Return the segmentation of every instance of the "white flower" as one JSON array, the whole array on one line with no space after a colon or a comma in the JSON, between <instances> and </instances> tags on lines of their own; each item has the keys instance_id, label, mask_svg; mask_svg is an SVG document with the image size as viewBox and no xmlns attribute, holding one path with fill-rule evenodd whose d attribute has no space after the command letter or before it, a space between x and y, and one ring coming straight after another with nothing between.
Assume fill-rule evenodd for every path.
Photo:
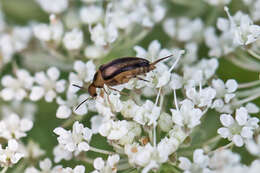
<instances>
[{"instance_id":1,"label":"white flower","mask_svg":"<svg viewBox=\"0 0 260 173\"><path fill-rule=\"evenodd\" d=\"M99 131L99 129L103 123L104 119L102 115L95 115L97 116L92 116L90 122L91 120L91 129L93 134L97 134Z\"/></svg>"},{"instance_id":2,"label":"white flower","mask_svg":"<svg viewBox=\"0 0 260 173\"><path fill-rule=\"evenodd\" d=\"M12 166L12 165L17 163L23 156L24 158L24 155L22 153L18 151L18 145L19 145L17 141L13 139L9 140L8 139L8 144L6 148L4 150L0 144L0 165L1 167Z\"/></svg>"},{"instance_id":3,"label":"white flower","mask_svg":"<svg viewBox=\"0 0 260 173\"><path fill-rule=\"evenodd\" d=\"M12 103L10 103L2 105L1 110L2 108L1 112L3 116L3 118L5 117L9 117L9 115L15 113L23 115L23 117L33 121L34 119L35 114L37 110L37 105L33 104L35 103L28 102L22 101L24 102L16 101L12 101Z\"/></svg>"},{"instance_id":4,"label":"white flower","mask_svg":"<svg viewBox=\"0 0 260 173\"><path fill-rule=\"evenodd\" d=\"M230 103L231 101L235 96L234 92L237 90L238 86L237 82L233 79L229 79L224 85L224 82L220 79L213 79L212 82L212 86L216 91L216 101L215 99L212 105L212 108L215 108L217 111L222 112L228 112L232 111L228 109L226 109L228 105L227 103ZM226 103L225 105L223 104Z\"/></svg>"},{"instance_id":5,"label":"white flower","mask_svg":"<svg viewBox=\"0 0 260 173\"><path fill-rule=\"evenodd\" d=\"M136 115L137 109L138 111L139 106L135 104L136 103L132 100L128 100L124 102L123 101L123 106L121 110L121 114L126 118L132 118Z\"/></svg>"},{"instance_id":6,"label":"white flower","mask_svg":"<svg viewBox=\"0 0 260 173\"><path fill-rule=\"evenodd\" d=\"M174 109L170 109L172 113L172 119L174 123L180 126L186 126L189 128L193 128L198 125L200 124L200 119L202 116L203 115L201 110L197 108L194 108L194 104L190 100L186 99L185 100L181 102L181 105L180 110Z\"/></svg>"},{"instance_id":7,"label":"white flower","mask_svg":"<svg viewBox=\"0 0 260 173\"><path fill-rule=\"evenodd\" d=\"M230 32L228 22L226 19L222 20L222 18L219 18L217 22L217 26L222 32L223 33L219 36L217 36L215 29L216 28L210 27L206 28L205 30L204 37L206 44L210 49L209 53L209 56L221 57L222 55L226 55L234 51L237 46L238 45L234 44L233 39L234 38L231 31Z\"/></svg>"},{"instance_id":8,"label":"white flower","mask_svg":"<svg viewBox=\"0 0 260 173\"><path fill-rule=\"evenodd\" d=\"M190 20L189 18L183 17L179 19L178 18L177 24L178 28L177 29L177 39L180 41L186 42L190 40L199 40L202 35L201 32L203 29L203 23L201 19L199 18L193 19L195 20Z\"/></svg>"},{"instance_id":9,"label":"white flower","mask_svg":"<svg viewBox=\"0 0 260 173\"><path fill-rule=\"evenodd\" d=\"M65 89L65 80L58 80L58 79L60 75L60 72L56 67L52 67L47 70L46 74L43 72L37 72L35 75L35 80L38 85L39 86L36 86L32 87L32 92L31 90L30 98L32 101L36 101L40 99L44 96L46 101L51 103L56 96L56 92L58 93L62 93Z\"/></svg>"},{"instance_id":10,"label":"white flower","mask_svg":"<svg viewBox=\"0 0 260 173\"><path fill-rule=\"evenodd\" d=\"M163 28L167 35L168 34L172 39L176 34L176 20L172 18L167 18L169 19L164 20L163 24Z\"/></svg>"},{"instance_id":11,"label":"white flower","mask_svg":"<svg viewBox=\"0 0 260 173\"><path fill-rule=\"evenodd\" d=\"M230 0L203 0L206 2L210 4L210 5L214 5L215 6L228 4L232 1Z\"/></svg>"},{"instance_id":12,"label":"white flower","mask_svg":"<svg viewBox=\"0 0 260 173\"><path fill-rule=\"evenodd\" d=\"M102 19L103 14L103 10L102 8L98 6L90 5L91 6L82 7L80 10L80 18L83 23L90 24L94 24L98 22L98 21Z\"/></svg>"},{"instance_id":13,"label":"white flower","mask_svg":"<svg viewBox=\"0 0 260 173\"><path fill-rule=\"evenodd\" d=\"M56 117L59 118L64 119L69 118L72 114L73 112L78 115L82 115L87 114L88 110L86 106L87 105L81 105L76 111L75 108L79 104L84 100L89 97L87 94L84 94L78 97L76 94L68 91L66 95L66 100L64 100L60 97L57 98L57 102L59 105L59 106L56 112Z\"/></svg>"},{"instance_id":14,"label":"white flower","mask_svg":"<svg viewBox=\"0 0 260 173\"><path fill-rule=\"evenodd\" d=\"M36 38L37 38L42 41L50 41L52 40L58 42L60 41L63 33L63 24L59 20L54 22L49 25L45 24L37 24L33 26L33 32Z\"/></svg>"},{"instance_id":15,"label":"white flower","mask_svg":"<svg viewBox=\"0 0 260 173\"><path fill-rule=\"evenodd\" d=\"M33 29L34 35L39 39L43 41L49 41L51 38L51 31L48 25L46 24L38 24L34 26Z\"/></svg>"},{"instance_id":16,"label":"white flower","mask_svg":"<svg viewBox=\"0 0 260 173\"><path fill-rule=\"evenodd\" d=\"M77 155L81 152L84 151L88 151L90 147L89 144L90 141L92 136L92 132L89 128L85 127L77 121L73 124L73 127L71 132L70 130L68 131L66 130L61 127L55 128L54 131L55 134L59 135L59 137L57 139L60 145L63 145L64 149L65 149L70 152L75 152L75 155Z\"/></svg>"},{"instance_id":17,"label":"white flower","mask_svg":"<svg viewBox=\"0 0 260 173\"><path fill-rule=\"evenodd\" d=\"M71 160L73 156L72 153L64 148L64 145L58 145L54 147L53 152L54 158L54 162L57 163L64 159L65 160Z\"/></svg>"},{"instance_id":18,"label":"white flower","mask_svg":"<svg viewBox=\"0 0 260 173\"><path fill-rule=\"evenodd\" d=\"M246 147L248 151L252 154L256 156L259 156L260 152L260 135L257 135L254 140L253 138L246 141Z\"/></svg>"},{"instance_id":19,"label":"white flower","mask_svg":"<svg viewBox=\"0 0 260 173\"><path fill-rule=\"evenodd\" d=\"M131 165L136 165L144 167L149 164L150 160L151 161L153 153L155 152L155 150L150 143L148 143L144 146L139 146L139 145L135 143L133 144L127 144L125 147L125 152L128 156L129 162Z\"/></svg>"},{"instance_id":20,"label":"white flower","mask_svg":"<svg viewBox=\"0 0 260 173\"><path fill-rule=\"evenodd\" d=\"M171 137L169 138L166 137L162 139L161 140L158 144L157 147L158 157L158 161L161 163L167 162L168 160L169 155L170 155L175 152L178 148L180 143L179 142L176 138Z\"/></svg>"},{"instance_id":21,"label":"white flower","mask_svg":"<svg viewBox=\"0 0 260 173\"><path fill-rule=\"evenodd\" d=\"M110 120L101 124L101 125L99 128L99 132L102 136L106 136L108 140L118 140L118 143L122 145L129 144L127 143L132 143L134 139L136 136L140 136L141 132L141 128L140 127L137 123L129 121L124 120L120 121L114 121Z\"/></svg>"},{"instance_id":22,"label":"white flower","mask_svg":"<svg viewBox=\"0 0 260 173\"><path fill-rule=\"evenodd\" d=\"M106 162L100 157L99 157L95 159L93 164L95 169L97 169L91 172L93 173L116 173L117 171L117 165L120 159L119 155L112 155L108 157Z\"/></svg>"},{"instance_id":23,"label":"white flower","mask_svg":"<svg viewBox=\"0 0 260 173\"><path fill-rule=\"evenodd\" d=\"M163 130L162 131L166 132L170 131L170 130L173 126L173 124L172 117L168 114L164 112L160 115L158 122L159 127Z\"/></svg>"},{"instance_id":24,"label":"white flower","mask_svg":"<svg viewBox=\"0 0 260 173\"><path fill-rule=\"evenodd\" d=\"M60 165L58 165L54 167L51 172L56 173L85 173L85 167L82 165L77 165L74 169L69 167L64 168Z\"/></svg>"},{"instance_id":25,"label":"white flower","mask_svg":"<svg viewBox=\"0 0 260 173\"><path fill-rule=\"evenodd\" d=\"M40 168L43 172L47 172L51 171L52 165L52 163L50 159L49 158L45 158L45 159L39 162L39 166Z\"/></svg>"},{"instance_id":26,"label":"white flower","mask_svg":"<svg viewBox=\"0 0 260 173\"><path fill-rule=\"evenodd\" d=\"M193 154L193 164L188 158L184 157L179 157L180 164L179 165L180 168L186 172L184 173L190 173L197 172L197 169L201 169L201 172L206 173L206 172L209 173L212 171L208 168L209 161L209 157L208 156L203 154L203 150L201 149L196 149Z\"/></svg>"},{"instance_id":27,"label":"white flower","mask_svg":"<svg viewBox=\"0 0 260 173\"><path fill-rule=\"evenodd\" d=\"M255 130L258 126L259 119L254 117L255 118L251 118L248 114L247 110L243 107L240 107L240 108L236 110L236 116L234 121L234 119L231 115L227 114L222 114L220 117L221 124L225 127L218 128L218 133L224 138L228 138L228 140L233 141L235 145L239 147L243 146L244 142L244 140L249 139L251 139L253 136L253 130Z\"/></svg>"},{"instance_id":28,"label":"white flower","mask_svg":"<svg viewBox=\"0 0 260 173\"><path fill-rule=\"evenodd\" d=\"M189 88L186 90L186 94L188 98L192 100L194 104L200 107L204 107L205 106L210 107L212 103L212 101L215 97L216 93L215 89L214 89L210 87L206 87L208 88L201 89L197 92L195 88Z\"/></svg>"},{"instance_id":29,"label":"white flower","mask_svg":"<svg viewBox=\"0 0 260 173\"><path fill-rule=\"evenodd\" d=\"M18 139L19 139L23 137L27 136L26 133L27 131L31 130L32 126L33 126L33 122L30 120L23 118L24 119L20 119L18 115L14 114L12 114L10 115L1 121L0 122L0 136L7 139L13 139L11 138Z\"/></svg>"},{"instance_id":30,"label":"white flower","mask_svg":"<svg viewBox=\"0 0 260 173\"><path fill-rule=\"evenodd\" d=\"M68 0L36 0L36 2L38 2L44 11L48 12L49 13L60 13L67 9L68 5Z\"/></svg>"},{"instance_id":31,"label":"white flower","mask_svg":"<svg viewBox=\"0 0 260 173\"><path fill-rule=\"evenodd\" d=\"M76 87L71 84L76 84L80 86L84 86L82 85L85 84L83 83L92 81L94 75L96 71L96 67L92 60L85 63L79 60L74 62L74 66L73 67L76 72L77 73L71 72L70 71L69 77L69 81L70 83L69 88L69 92L74 92L74 93L78 91L80 89Z\"/></svg>"},{"instance_id":32,"label":"white flower","mask_svg":"<svg viewBox=\"0 0 260 173\"><path fill-rule=\"evenodd\" d=\"M158 40L154 40L149 44L147 52L144 48L143 48L140 46L134 46L134 49L136 53L136 57L145 58L149 59L152 62L160 58L167 56L171 54L169 50L165 49L161 49L161 45Z\"/></svg>"},{"instance_id":33,"label":"white flower","mask_svg":"<svg viewBox=\"0 0 260 173\"><path fill-rule=\"evenodd\" d=\"M63 39L63 43L66 49L70 50L74 50L78 49L82 46L83 42L83 32L80 30L76 28L75 27L72 31L65 33L65 35Z\"/></svg>"},{"instance_id":34,"label":"white flower","mask_svg":"<svg viewBox=\"0 0 260 173\"><path fill-rule=\"evenodd\" d=\"M96 44L94 45L101 46L105 46L114 42L115 42L118 36L118 31L116 27L111 23L106 26L101 25L103 24L98 23L93 29L92 27L90 31L91 35L91 40Z\"/></svg>"},{"instance_id":35,"label":"white flower","mask_svg":"<svg viewBox=\"0 0 260 173\"><path fill-rule=\"evenodd\" d=\"M253 113L254 114L259 112L259 107L253 103L249 102L251 103L247 103L245 107L247 109L248 113Z\"/></svg>"},{"instance_id":36,"label":"white flower","mask_svg":"<svg viewBox=\"0 0 260 173\"><path fill-rule=\"evenodd\" d=\"M154 103L149 100L146 100L145 104L144 104L138 108L138 110L135 115L134 118L134 120L138 123L142 125L146 124L149 125L155 124L158 122L156 122L159 117L160 113L160 107L154 105Z\"/></svg>"},{"instance_id":37,"label":"white flower","mask_svg":"<svg viewBox=\"0 0 260 173\"><path fill-rule=\"evenodd\" d=\"M234 37L234 43L241 45L247 45L252 43L256 41L260 36L260 26L256 25L253 24L253 22L248 15L246 15L241 12L240 11L235 14L236 15L232 17L229 13L229 11L227 7L224 8L229 18L230 24L230 30L231 30Z\"/></svg>"},{"instance_id":38,"label":"white flower","mask_svg":"<svg viewBox=\"0 0 260 173\"><path fill-rule=\"evenodd\" d=\"M0 51L2 55L3 63L6 63L10 61L14 53L19 52L26 48L31 38L31 31L30 27L25 27L15 26L17 27L13 27L13 29L9 28L9 32L4 33L4 32L0 34ZM1 30L1 25L0 28Z\"/></svg>"},{"instance_id":39,"label":"white flower","mask_svg":"<svg viewBox=\"0 0 260 173\"><path fill-rule=\"evenodd\" d=\"M209 165L210 168L220 170L225 170L226 167L232 166L238 164L240 164L240 155L236 153L234 153L230 150L224 149L226 150L220 150L216 152L214 152L214 155L210 158Z\"/></svg>"},{"instance_id":40,"label":"white flower","mask_svg":"<svg viewBox=\"0 0 260 173\"><path fill-rule=\"evenodd\" d=\"M84 54L86 58L93 59L97 59L103 57L107 52L107 51L104 47L100 46L92 45L90 45L86 47L84 51Z\"/></svg>"},{"instance_id":41,"label":"white flower","mask_svg":"<svg viewBox=\"0 0 260 173\"><path fill-rule=\"evenodd\" d=\"M36 159L44 155L45 153L45 151L40 148L39 144L36 143L30 140L25 149L26 149L26 152L25 157L30 158Z\"/></svg>"},{"instance_id":42,"label":"white flower","mask_svg":"<svg viewBox=\"0 0 260 173\"><path fill-rule=\"evenodd\" d=\"M1 96L4 100L8 100L8 101L13 99L18 100L23 100L28 94L28 89L29 91L32 87L34 80L34 78L25 70L21 69L16 71L16 78L13 77L9 75L5 75L2 79L1 82L4 87L5 87L1 92Z\"/></svg>"}]
</instances>

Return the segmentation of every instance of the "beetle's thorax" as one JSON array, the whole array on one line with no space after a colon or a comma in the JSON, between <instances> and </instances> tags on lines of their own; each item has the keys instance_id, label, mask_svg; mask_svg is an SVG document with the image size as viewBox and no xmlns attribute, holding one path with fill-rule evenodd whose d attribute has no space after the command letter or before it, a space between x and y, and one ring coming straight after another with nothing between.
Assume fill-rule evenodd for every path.
<instances>
[{"instance_id":1,"label":"beetle's thorax","mask_svg":"<svg viewBox=\"0 0 260 173\"><path fill-rule=\"evenodd\" d=\"M104 86L104 79L103 78L100 70L99 70L95 73L92 84L97 88L103 88Z\"/></svg>"}]
</instances>

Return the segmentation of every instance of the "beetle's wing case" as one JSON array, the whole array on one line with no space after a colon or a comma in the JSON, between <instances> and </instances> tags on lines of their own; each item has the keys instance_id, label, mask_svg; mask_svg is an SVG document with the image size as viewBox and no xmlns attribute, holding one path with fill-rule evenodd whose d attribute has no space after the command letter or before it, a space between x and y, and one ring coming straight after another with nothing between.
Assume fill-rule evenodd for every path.
<instances>
[{"instance_id":1,"label":"beetle's wing case","mask_svg":"<svg viewBox=\"0 0 260 173\"><path fill-rule=\"evenodd\" d=\"M124 57L122 58L116 59L106 64L102 65L99 69L101 72L102 76L104 80L108 80L113 78L118 75L124 72L133 70L138 68L145 67L149 67L149 63L150 64L148 60L142 58L132 57Z\"/></svg>"}]
</instances>

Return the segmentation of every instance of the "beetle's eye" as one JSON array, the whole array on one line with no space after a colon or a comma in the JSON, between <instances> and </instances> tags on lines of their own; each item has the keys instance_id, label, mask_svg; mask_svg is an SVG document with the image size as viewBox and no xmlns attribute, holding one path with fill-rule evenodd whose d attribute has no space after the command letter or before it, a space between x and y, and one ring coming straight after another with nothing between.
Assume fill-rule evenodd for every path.
<instances>
[{"instance_id":1,"label":"beetle's eye","mask_svg":"<svg viewBox=\"0 0 260 173\"><path fill-rule=\"evenodd\" d=\"M95 93L94 96L95 97L98 95Z\"/></svg>"}]
</instances>

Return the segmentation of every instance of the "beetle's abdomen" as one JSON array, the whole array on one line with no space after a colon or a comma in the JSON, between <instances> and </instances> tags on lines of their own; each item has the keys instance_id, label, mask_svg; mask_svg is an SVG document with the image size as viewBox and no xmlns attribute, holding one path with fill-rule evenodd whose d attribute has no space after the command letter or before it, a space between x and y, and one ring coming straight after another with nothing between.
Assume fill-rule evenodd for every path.
<instances>
[{"instance_id":1,"label":"beetle's abdomen","mask_svg":"<svg viewBox=\"0 0 260 173\"><path fill-rule=\"evenodd\" d=\"M102 72L102 76L104 80L110 80L117 76L127 72L127 76L131 76L133 77L137 75L145 73L151 70L149 67L150 65L149 61L145 59L133 57L127 57L123 58L120 58L113 61L100 67L100 71Z\"/></svg>"}]
</instances>

